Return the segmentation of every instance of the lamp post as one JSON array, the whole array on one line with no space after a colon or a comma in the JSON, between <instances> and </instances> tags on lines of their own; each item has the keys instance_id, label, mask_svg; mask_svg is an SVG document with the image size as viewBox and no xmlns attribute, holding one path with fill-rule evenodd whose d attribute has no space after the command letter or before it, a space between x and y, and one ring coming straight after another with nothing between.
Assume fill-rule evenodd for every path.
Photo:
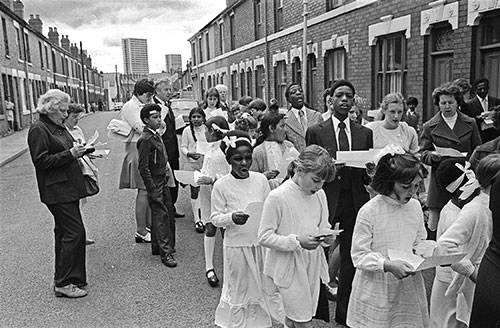
<instances>
[{"instance_id":1,"label":"lamp post","mask_svg":"<svg viewBox=\"0 0 500 328\"><path fill-rule=\"evenodd\" d=\"M302 87L306 95L307 93L307 27L308 5L308 0L304 0L302 1L303 5L303 32L302 55L302 72L301 81ZM308 99L306 100L310 101L312 100Z\"/></svg>"}]
</instances>

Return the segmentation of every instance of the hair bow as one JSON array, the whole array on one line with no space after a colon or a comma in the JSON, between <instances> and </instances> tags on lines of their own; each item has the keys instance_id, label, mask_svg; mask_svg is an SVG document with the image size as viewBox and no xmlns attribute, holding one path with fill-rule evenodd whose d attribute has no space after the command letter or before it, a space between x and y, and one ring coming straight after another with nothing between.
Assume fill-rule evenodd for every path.
<instances>
[{"instance_id":1,"label":"hair bow","mask_svg":"<svg viewBox=\"0 0 500 328\"><path fill-rule=\"evenodd\" d=\"M245 142L249 145L252 146L252 145L251 141L244 137L229 136L227 136L222 139L222 140L225 144L227 147L225 153L227 153L227 150L230 148L235 148L237 147L236 143L239 141L241 141Z\"/></svg>"},{"instance_id":2,"label":"hair bow","mask_svg":"<svg viewBox=\"0 0 500 328\"><path fill-rule=\"evenodd\" d=\"M213 130L218 131L224 134L225 132L226 134L229 130L224 129L220 128L217 124L213 123L212 122L211 126Z\"/></svg>"},{"instance_id":3,"label":"hair bow","mask_svg":"<svg viewBox=\"0 0 500 328\"><path fill-rule=\"evenodd\" d=\"M374 158L373 162L378 165L378 163L382 157L390 153L393 157L396 154L405 154L405 150L399 145L391 144L389 145L388 145L382 149L380 151Z\"/></svg>"},{"instance_id":4,"label":"hair bow","mask_svg":"<svg viewBox=\"0 0 500 328\"><path fill-rule=\"evenodd\" d=\"M466 177L468 181L458 190L463 191L459 197L460 200L465 200L473 194L476 189L480 187L478 180L477 180L474 172L470 168L471 164L467 160L463 166L459 163L455 163L455 166L463 172L458 178L447 186L446 190L451 193L455 192L463 182Z\"/></svg>"},{"instance_id":5,"label":"hair bow","mask_svg":"<svg viewBox=\"0 0 500 328\"><path fill-rule=\"evenodd\" d=\"M250 116L250 114L246 112L245 112L241 114L241 117L245 119L248 119Z\"/></svg>"}]
</instances>

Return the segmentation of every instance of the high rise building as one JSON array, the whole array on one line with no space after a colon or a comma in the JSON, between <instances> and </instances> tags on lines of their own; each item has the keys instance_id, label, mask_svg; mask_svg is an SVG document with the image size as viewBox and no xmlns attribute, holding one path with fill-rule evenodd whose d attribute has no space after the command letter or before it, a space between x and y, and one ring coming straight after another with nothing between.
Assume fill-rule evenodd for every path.
<instances>
[{"instance_id":1,"label":"high rise building","mask_svg":"<svg viewBox=\"0 0 500 328\"><path fill-rule=\"evenodd\" d=\"M165 55L166 65L166 72L171 74L172 76L175 72L180 71L182 72L182 59L180 54L167 54Z\"/></svg>"},{"instance_id":2,"label":"high rise building","mask_svg":"<svg viewBox=\"0 0 500 328\"><path fill-rule=\"evenodd\" d=\"M149 74L148 57L147 39L127 38L122 40L122 47L124 67L124 74L141 74L145 75Z\"/></svg>"}]
</instances>

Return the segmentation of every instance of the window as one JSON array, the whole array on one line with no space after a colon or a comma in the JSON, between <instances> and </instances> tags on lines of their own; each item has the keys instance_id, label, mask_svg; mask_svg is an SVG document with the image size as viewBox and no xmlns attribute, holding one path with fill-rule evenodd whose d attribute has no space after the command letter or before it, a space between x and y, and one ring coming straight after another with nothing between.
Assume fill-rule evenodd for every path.
<instances>
[{"instance_id":1,"label":"window","mask_svg":"<svg viewBox=\"0 0 500 328\"><path fill-rule=\"evenodd\" d=\"M15 28L16 32L18 47L19 55L19 59L24 60L25 58L23 50L23 44L21 34L19 28Z\"/></svg>"},{"instance_id":2,"label":"window","mask_svg":"<svg viewBox=\"0 0 500 328\"><path fill-rule=\"evenodd\" d=\"M61 67L63 76L64 75L66 74L64 59L64 58L62 54L60 54L61 62Z\"/></svg>"},{"instance_id":3,"label":"window","mask_svg":"<svg viewBox=\"0 0 500 328\"><path fill-rule=\"evenodd\" d=\"M224 40L224 25L222 22L219 26L219 41L221 55L225 53Z\"/></svg>"},{"instance_id":4,"label":"window","mask_svg":"<svg viewBox=\"0 0 500 328\"><path fill-rule=\"evenodd\" d=\"M314 107L314 104L316 100L317 91L316 85L317 69L316 60L316 56L313 54L309 54L307 57L307 83L306 98L310 106Z\"/></svg>"},{"instance_id":5,"label":"window","mask_svg":"<svg viewBox=\"0 0 500 328\"><path fill-rule=\"evenodd\" d=\"M286 62L284 61L279 61L276 63L275 72L275 98L277 99L279 107L286 107L285 91L287 86L286 69Z\"/></svg>"},{"instance_id":6,"label":"window","mask_svg":"<svg viewBox=\"0 0 500 328\"><path fill-rule=\"evenodd\" d=\"M247 71L246 74L246 90L247 96L253 97L253 73L250 67Z\"/></svg>"},{"instance_id":7,"label":"window","mask_svg":"<svg viewBox=\"0 0 500 328\"><path fill-rule=\"evenodd\" d=\"M346 68L346 52L343 47L327 51L325 58L325 80L324 89L329 88L336 80L345 79L346 77L345 66Z\"/></svg>"},{"instance_id":8,"label":"window","mask_svg":"<svg viewBox=\"0 0 500 328\"><path fill-rule=\"evenodd\" d=\"M255 30L255 39L257 40L261 38L262 37L261 33L262 23L262 14L261 16L262 10L261 12L262 8L261 0L255 0L254 5L254 10Z\"/></svg>"},{"instance_id":9,"label":"window","mask_svg":"<svg viewBox=\"0 0 500 328\"><path fill-rule=\"evenodd\" d=\"M399 92L406 96L406 76L407 72L406 53L406 39L404 34L398 34L396 34L378 38L375 48L375 84L374 103L378 105L386 94L394 92Z\"/></svg>"},{"instance_id":10,"label":"window","mask_svg":"<svg viewBox=\"0 0 500 328\"><path fill-rule=\"evenodd\" d=\"M479 73L479 77L486 77L489 81L489 95L500 99L500 26L498 23L500 20L500 15L497 11L492 14L485 16L480 23L480 30L481 36L478 50L480 59L476 61L476 65L480 66L475 70Z\"/></svg>"},{"instance_id":11,"label":"window","mask_svg":"<svg viewBox=\"0 0 500 328\"><path fill-rule=\"evenodd\" d=\"M202 37L200 36L198 40L199 56L199 63L202 63L203 61L203 50L202 41Z\"/></svg>"},{"instance_id":12,"label":"window","mask_svg":"<svg viewBox=\"0 0 500 328\"><path fill-rule=\"evenodd\" d=\"M283 0L274 0L275 14L275 32L283 30L284 25L283 20Z\"/></svg>"},{"instance_id":13,"label":"window","mask_svg":"<svg viewBox=\"0 0 500 328\"><path fill-rule=\"evenodd\" d=\"M52 68L54 73L57 72L56 59L56 57L54 49L52 49Z\"/></svg>"},{"instance_id":14,"label":"window","mask_svg":"<svg viewBox=\"0 0 500 328\"><path fill-rule=\"evenodd\" d=\"M237 71L233 71L231 75L231 95L233 100L239 99L238 98L238 91L237 93L238 88L237 81Z\"/></svg>"},{"instance_id":15,"label":"window","mask_svg":"<svg viewBox=\"0 0 500 328\"><path fill-rule=\"evenodd\" d=\"M206 49L206 60L209 60L210 58L210 51L209 36L208 32L205 33Z\"/></svg>"},{"instance_id":16,"label":"window","mask_svg":"<svg viewBox=\"0 0 500 328\"><path fill-rule=\"evenodd\" d=\"M334 9L342 5L345 1L343 0L326 0L326 10L329 11Z\"/></svg>"},{"instance_id":17,"label":"window","mask_svg":"<svg viewBox=\"0 0 500 328\"><path fill-rule=\"evenodd\" d=\"M196 65L197 64L196 57L197 59L196 54L196 47L195 42L193 42L191 43L191 47L192 57L193 65Z\"/></svg>"},{"instance_id":18,"label":"window","mask_svg":"<svg viewBox=\"0 0 500 328\"><path fill-rule=\"evenodd\" d=\"M40 63L42 70L44 67L43 52L42 45L42 44L39 40L38 44L39 48Z\"/></svg>"},{"instance_id":19,"label":"window","mask_svg":"<svg viewBox=\"0 0 500 328\"><path fill-rule=\"evenodd\" d=\"M49 61L48 50L47 45L44 45L45 54L46 66L48 70L49 68Z\"/></svg>"},{"instance_id":20,"label":"window","mask_svg":"<svg viewBox=\"0 0 500 328\"><path fill-rule=\"evenodd\" d=\"M242 69L240 72L240 83L239 87L240 91L240 97L242 97L246 96L245 79L245 71Z\"/></svg>"},{"instance_id":21,"label":"window","mask_svg":"<svg viewBox=\"0 0 500 328\"><path fill-rule=\"evenodd\" d=\"M30 48L29 43L29 38L27 33L25 33L24 36L25 45L26 55L26 60L29 62L31 62Z\"/></svg>"},{"instance_id":22,"label":"window","mask_svg":"<svg viewBox=\"0 0 500 328\"><path fill-rule=\"evenodd\" d=\"M256 97L259 98L264 99L265 92L265 82L266 80L265 75L265 71L264 66L260 65L258 65L256 70L255 79L256 92L255 93Z\"/></svg>"},{"instance_id":23,"label":"window","mask_svg":"<svg viewBox=\"0 0 500 328\"><path fill-rule=\"evenodd\" d=\"M302 83L301 82L302 75L301 72L301 62L300 57L296 57L293 59L292 66L292 82Z\"/></svg>"},{"instance_id":24,"label":"window","mask_svg":"<svg viewBox=\"0 0 500 328\"><path fill-rule=\"evenodd\" d=\"M7 27L5 18L2 17L2 27L4 38L4 44L5 54L6 56L10 56L9 44L8 39Z\"/></svg>"},{"instance_id":25,"label":"window","mask_svg":"<svg viewBox=\"0 0 500 328\"><path fill-rule=\"evenodd\" d=\"M234 14L233 14L231 15L230 16L230 49L233 50L235 49L236 45L235 39L236 37L235 33L234 18Z\"/></svg>"}]
</instances>

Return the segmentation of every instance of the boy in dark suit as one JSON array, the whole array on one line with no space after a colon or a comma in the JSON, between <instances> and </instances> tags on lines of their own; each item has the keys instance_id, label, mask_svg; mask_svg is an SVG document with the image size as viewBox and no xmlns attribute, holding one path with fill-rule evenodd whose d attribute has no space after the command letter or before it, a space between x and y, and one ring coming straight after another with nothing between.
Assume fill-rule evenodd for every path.
<instances>
[{"instance_id":1,"label":"boy in dark suit","mask_svg":"<svg viewBox=\"0 0 500 328\"><path fill-rule=\"evenodd\" d=\"M168 184L168 182L173 182L173 175L169 165L165 147L161 138L157 131L161 124L161 107L156 104L147 104L141 110L140 117L145 125L143 132L137 143L137 147L139 156L139 172L146 186L152 219L151 236L152 254L161 256L162 262L168 267L176 267L177 264L173 256L175 245L175 222L173 205Z\"/></svg>"},{"instance_id":2,"label":"boy in dark suit","mask_svg":"<svg viewBox=\"0 0 500 328\"><path fill-rule=\"evenodd\" d=\"M323 185L328 202L330 224L334 226L339 221L340 228L344 230L340 237L340 255L341 259L335 321L340 324L346 325L346 318L352 282L355 272L350 254L353 230L357 214L362 205L370 199L364 184L368 183L365 169L347 167L343 167L338 170L336 178L332 181ZM337 80L329 90L328 99L329 105L333 110L333 115L327 120L312 126L307 129L305 141L307 145L315 144L324 147L332 157L336 158L337 151L366 150L373 148L373 135L372 130L351 121L347 115L354 104L355 91L353 86L348 80Z\"/></svg>"}]
</instances>

